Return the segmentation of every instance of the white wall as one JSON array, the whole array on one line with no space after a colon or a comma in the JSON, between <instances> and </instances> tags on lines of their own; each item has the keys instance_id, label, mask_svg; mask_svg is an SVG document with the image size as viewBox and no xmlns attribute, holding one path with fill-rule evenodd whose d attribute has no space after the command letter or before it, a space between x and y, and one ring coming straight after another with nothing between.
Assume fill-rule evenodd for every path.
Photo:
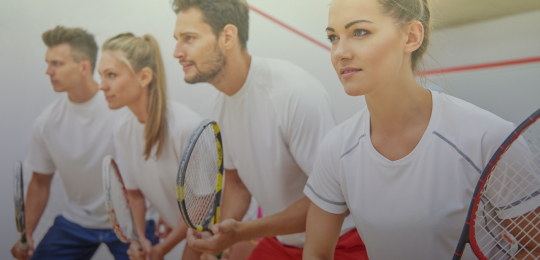
<instances>
[{"instance_id":1,"label":"white wall","mask_svg":"<svg viewBox=\"0 0 540 260\"><path fill-rule=\"evenodd\" d=\"M0 203L4 210L0 211L0 259L10 259L9 250L17 239L13 220L11 174L13 161L24 159L30 127L43 108L58 96L51 88L48 77L44 73L46 66L44 58L46 48L41 41L41 33L58 25L84 28L93 33L99 45L108 38L122 32L132 31L136 34L150 33L156 37L162 48L169 86L170 96L189 105L206 117L208 112L204 97L214 92L214 88L206 84L190 85L184 83L182 70L172 55L175 41L172 36L175 18L167 0L127 0L105 1L57 0L41 1L19 0L2 0L0 11L0 167ZM434 32L432 54L435 58L437 67L455 66L540 55L540 11L504 19ZM539 98L540 64L529 65L460 73L431 77L455 95L496 113L509 120L517 122L540 105ZM363 97L346 97L330 63L328 51L251 12L250 37L248 48L253 55L286 59L302 67L320 80L327 88L334 102L337 122L342 122L364 106ZM250 4L320 41L326 44L325 34L327 11L330 0L250 0ZM55 178L50 201L34 237L39 241L51 224L53 219L61 210L64 194L60 179ZM94 259L111 259L105 251L101 251ZM26 172L25 176L27 183L31 174Z\"/></svg>"},{"instance_id":2,"label":"white wall","mask_svg":"<svg viewBox=\"0 0 540 260\"><path fill-rule=\"evenodd\" d=\"M540 10L519 15L453 28L437 31L432 36L433 43L430 51L434 60L428 60L429 68L443 68L535 57L540 57ZM540 63L528 64L462 72L431 76L429 78L443 87L454 96L461 98L517 124L521 123L530 114L540 107Z\"/></svg>"}]
</instances>

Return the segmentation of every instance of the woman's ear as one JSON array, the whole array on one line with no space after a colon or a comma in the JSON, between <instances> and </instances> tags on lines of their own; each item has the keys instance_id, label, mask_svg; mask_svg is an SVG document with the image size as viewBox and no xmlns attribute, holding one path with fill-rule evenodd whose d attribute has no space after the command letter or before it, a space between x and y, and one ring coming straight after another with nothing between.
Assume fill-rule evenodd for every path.
<instances>
[{"instance_id":1,"label":"woman's ear","mask_svg":"<svg viewBox=\"0 0 540 260\"><path fill-rule=\"evenodd\" d=\"M148 67L144 67L144 68L140 70L137 74L140 84L141 82L141 87L146 87L149 85L153 78L153 70Z\"/></svg>"},{"instance_id":2,"label":"woman's ear","mask_svg":"<svg viewBox=\"0 0 540 260\"><path fill-rule=\"evenodd\" d=\"M233 48L238 42L238 28L235 26L231 24L227 24L221 32L219 38L219 43L221 48L225 50L228 50Z\"/></svg>"},{"instance_id":3,"label":"woman's ear","mask_svg":"<svg viewBox=\"0 0 540 260\"><path fill-rule=\"evenodd\" d=\"M417 50L422 44L424 36L424 30L423 26L419 21L415 21L406 27L407 39L404 51L407 53L411 53Z\"/></svg>"}]
</instances>

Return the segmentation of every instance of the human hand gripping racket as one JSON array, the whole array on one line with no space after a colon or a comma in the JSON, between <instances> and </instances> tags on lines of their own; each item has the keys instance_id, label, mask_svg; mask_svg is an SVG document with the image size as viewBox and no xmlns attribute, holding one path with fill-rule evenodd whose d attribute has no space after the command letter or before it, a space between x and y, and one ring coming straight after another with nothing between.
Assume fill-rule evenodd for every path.
<instances>
[{"instance_id":1,"label":"human hand gripping racket","mask_svg":"<svg viewBox=\"0 0 540 260\"><path fill-rule=\"evenodd\" d=\"M23 176L22 165L23 164L19 161L14 164L14 177L13 186L14 196L15 212L15 216L16 226L17 230L20 234L19 246L21 250L26 252L29 246L28 245L26 236L25 223L24 185Z\"/></svg>"},{"instance_id":2,"label":"human hand gripping racket","mask_svg":"<svg viewBox=\"0 0 540 260\"><path fill-rule=\"evenodd\" d=\"M112 156L106 156L103 160L102 166L103 188L104 188L105 202L107 210L113 229L119 240L125 243L130 243L135 240L139 246L139 251L143 250L141 247L132 215L128 197L120 172L116 163Z\"/></svg>"},{"instance_id":3,"label":"human hand gripping racket","mask_svg":"<svg viewBox=\"0 0 540 260\"><path fill-rule=\"evenodd\" d=\"M219 220L221 194L223 185L223 155L220 129L216 122L208 119L202 122L192 134L188 144L183 152L177 177L176 192L179 207L183 218L187 226L200 232L205 231L213 235L212 228ZM221 259L221 254L217 254L217 258Z\"/></svg>"},{"instance_id":4,"label":"human hand gripping racket","mask_svg":"<svg viewBox=\"0 0 540 260\"><path fill-rule=\"evenodd\" d=\"M471 247L478 258L483 260L490 259L540 259L540 119L540 108L517 127L503 143L493 156L483 171L475 189L461 236L452 260L461 259L466 243L470 243Z\"/></svg>"}]
</instances>

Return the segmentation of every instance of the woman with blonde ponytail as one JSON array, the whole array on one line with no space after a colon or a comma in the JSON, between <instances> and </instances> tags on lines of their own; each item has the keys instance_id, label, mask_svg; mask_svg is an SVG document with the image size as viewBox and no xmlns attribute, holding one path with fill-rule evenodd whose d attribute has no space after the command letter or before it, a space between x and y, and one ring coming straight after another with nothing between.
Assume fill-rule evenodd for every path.
<instances>
[{"instance_id":1,"label":"woman with blonde ponytail","mask_svg":"<svg viewBox=\"0 0 540 260\"><path fill-rule=\"evenodd\" d=\"M428 90L420 85L415 78L429 42L431 15L428 0L333 0L329 12L327 34L332 45L331 61L346 93L352 96L365 96L367 107L329 132L319 147L318 155L304 191L311 202L307 217L306 236L303 259L332 259L334 250L344 218L350 213L354 219L357 230L365 244L369 259L450 259L458 242L474 189L482 169L499 145L514 128L512 124L471 104L448 95ZM462 259L476 259L472 253L466 251Z\"/></svg>"},{"instance_id":2,"label":"woman with blonde ponytail","mask_svg":"<svg viewBox=\"0 0 540 260\"><path fill-rule=\"evenodd\" d=\"M124 33L109 39L103 44L103 52L97 68L102 78L99 88L104 91L110 109L116 109L127 106L132 112L118 124L114 131L114 142L117 153L117 162L123 177L128 194L138 234L142 245L132 244L128 253L132 259L160 259L185 238L187 227L183 221L177 206L174 185L182 152L192 133L202 119L186 106L167 99L164 67L159 47L155 39L150 35L137 37L130 33ZM153 245L145 236L145 215L146 211L145 198L157 210L165 223L174 229L160 243ZM142 246L143 251L136 250Z\"/></svg>"}]
</instances>

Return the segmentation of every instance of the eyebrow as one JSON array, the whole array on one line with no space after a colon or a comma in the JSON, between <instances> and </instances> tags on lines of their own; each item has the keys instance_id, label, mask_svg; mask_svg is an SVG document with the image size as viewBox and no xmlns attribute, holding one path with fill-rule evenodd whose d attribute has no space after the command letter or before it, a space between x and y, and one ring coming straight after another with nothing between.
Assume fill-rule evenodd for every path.
<instances>
[{"instance_id":1,"label":"eyebrow","mask_svg":"<svg viewBox=\"0 0 540 260\"><path fill-rule=\"evenodd\" d=\"M345 29L348 29L349 28L353 25L359 23L372 23L371 21L365 20L358 20L351 22L346 25L345 24Z\"/></svg>"},{"instance_id":2,"label":"eyebrow","mask_svg":"<svg viewBox=\"0 0 540 260\"><path fill-rule=\"evenodd\" d=\"M198 34L195 32L184 32L186 33L182 33L178 36L183 36L191 34Z\"/></svg>"},{"instance_id":3,"label":"eyebrow","mask_svg":"<svg viewBox=\"0 0 540 260\"><path fill-rule=\"evenodd\" d=\"M351 22L346 25L345 24L345 29L347 29L351 27L353 25L359 23L372 23L371 21L365 20L358 20ZM333 28L329 27L328 28L327 26L326 31L336 32L335 31Z\"/></svg>"}]
</instances>

